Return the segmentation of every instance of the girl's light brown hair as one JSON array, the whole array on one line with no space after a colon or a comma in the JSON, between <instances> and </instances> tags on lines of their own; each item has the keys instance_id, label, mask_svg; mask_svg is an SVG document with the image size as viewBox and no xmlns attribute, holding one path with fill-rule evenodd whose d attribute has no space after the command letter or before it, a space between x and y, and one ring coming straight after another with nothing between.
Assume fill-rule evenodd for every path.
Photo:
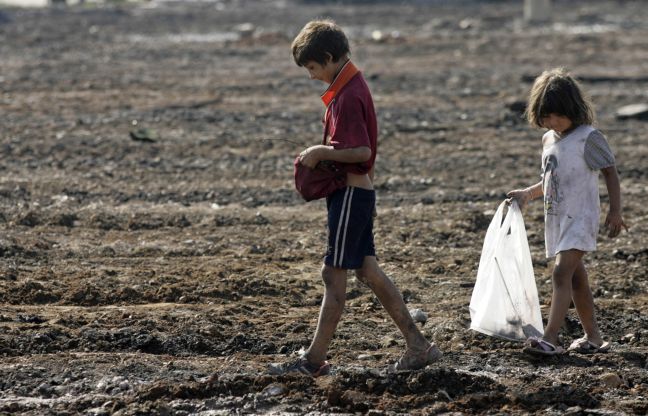
<instances>
[{"instance_id":1,"label":"girl's light brown hair","mask_svg":"<svg viewBox=\"0 0 648 416\"><path fill-rule=\"evenodd\" d=\"M594 110L589 98L584 94L578 82L563 68L555 68L544 72L536 78L530 92L527 107L525 111L525 117L532 126L542 127L542 119L552 113L567 117L575 126L592 124L594 120Z\"/></svg>"},{"instance_id":2,"label":"girl's light brown hair","mask_svg":"<svg viewBox=\"0 0 648 416\"><path fill-rule=\"evenodd\" d=\"M350 51L348 40L342 29L331 20L313 20L306 24L294 40L291 47L294 60L298 66L304 66L310 61L314 61L321 65L325 65L329 54L334 62L338 62L340 58L346 56Z\"/></svg>"}]
</instances>

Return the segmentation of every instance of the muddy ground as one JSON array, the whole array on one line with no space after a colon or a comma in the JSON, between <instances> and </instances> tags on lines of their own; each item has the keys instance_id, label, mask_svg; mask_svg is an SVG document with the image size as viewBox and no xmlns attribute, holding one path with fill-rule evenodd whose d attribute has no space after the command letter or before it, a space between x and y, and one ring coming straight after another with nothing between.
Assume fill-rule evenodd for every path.
<instances>
[{"instance_id":1,"label":"muddy ground","mask_svg":"<svg viewBox=\"0 0 648 416\"><path fill-rule=\"evenodd\" d=\"M477 1L319 5L313 1L229 1L215 2L153 2L23 10L0 8L0 364L0 414L220 414L301 413L435 414L439 413L638 414L648 413L648 281L648 121L616 119L615 112L622 105L648 101L648 8L640 1L559 1L554 3L554 22L543 25L522 24L522 1ZM468 306L487 224L506 191L538 181L541 131L529 128L518 112L533 77L546 67L566 66L580 76L597 106L600 126L616 151L622 183L624 214L631 230L612 240L601 234L599 250L586 258L603 332L612 343L611 353L592 356L575 354L542 360L522 355L520 344L487 337L470 330ZM279 139L314 145L320 138L321 86L291 61L289 42L305 22L317 16L333 17L349 32L354 59L372 87L381 129L376 177L378 208L375 230L380 262L401 289L408 306L430 314L421 331L445 351L442 361L419 372L388 374L383 370L402 352L404 342L370 290L351 278L346 311L329 353L335 374L315 380L297 376L266 376L266 364L287 359L310 342L323 292L318 274L326 238L324 202L303 203L292 189L292 159L302 147ZM544 258L542 208L537 201L524 213L544 317L549 309L552 262ZM564 344L582 334L573 310L565 324ZM603 214L607 211L606 189L601 179Z\"/></svg>"}]
</instances>

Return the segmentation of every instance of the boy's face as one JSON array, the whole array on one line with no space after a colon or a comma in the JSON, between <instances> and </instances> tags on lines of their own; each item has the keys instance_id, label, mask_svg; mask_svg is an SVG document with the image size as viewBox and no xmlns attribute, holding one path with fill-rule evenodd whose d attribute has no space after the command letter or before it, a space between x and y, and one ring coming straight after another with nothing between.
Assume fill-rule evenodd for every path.
<instances>
[{"instance_id":1,"label":"boy's face","mask_svg":"<svg viewBox=\"0 0 648 416\"><path fill-rule=\"evenodd\" d=\"M311 79L323 81L324 82L330 84L333 80L339 68L338 64L332 62L332 59L329 58L324 65L322 65L314 61L308 61L304 66L307 70Z\"/></svg>"},{"instance_id":2,"label":"boy's face","mask_svg":"<svg viewBox=\"0 0 648 416\"><path fill-rule=\"evenodd\" d=\"M549 114L541 119L542 126L548 129L553 130L558 133L561 134L568 130L572 127L572 122L568 117L554 113Z\"/></svg>"}]
</instances>

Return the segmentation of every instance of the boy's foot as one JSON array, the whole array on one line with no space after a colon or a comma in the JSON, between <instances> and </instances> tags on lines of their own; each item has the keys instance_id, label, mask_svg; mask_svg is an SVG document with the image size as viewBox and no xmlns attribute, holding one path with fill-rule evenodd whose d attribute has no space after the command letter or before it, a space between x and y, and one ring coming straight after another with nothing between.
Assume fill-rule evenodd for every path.
<instances>
[{"instance_id":1,"label":"boy's foot","mask_svg":"<svg viewBox=\"0 0 648 416\"><path fill-rule=\"evenodd\" d=\"M584 354L603 353L608 351L610 347L610 343L604 341L599 345L587 339L587 337L584 337L574 340L568 349L568 351L573 351Z\"/></svg>"},{"instance_id":2,"label":"boy's foot","mask_svg":"<svg viewBox=\"0 0 648 416\"><path fill-rule=\"evenodd\" d=\"M393 371L409 371L422 369L428 365L439 360L442 356L442 352L433 343L430 347L423 351L416 351L409 348L390 369Z\"/></svg>"},{"instance_id":3,"label":"boy's foot","mask_svg":"<svg viewBox=\"0 0 648 416\"><path fill-rule=\"evenodd\" d=\"M529 337L525 343L525 348L524 346L523 352L533 355L540 355L549 356L563 354L566 352L561 346L557 346L541 338L535 337Z\"/></svg>"},{"instance_id":4,"label":"boy's foot","mask_svg":"<svg viewBox=\"0 0 648 416\"><path fill-rule=\"evenodd\" d=\"M268 371L270 375L283 375L291 373L301 373L315 378L321 376L330 374L330 364L326 361L320 365L310 363L305 357L301 356L295 360L282 363L277 363L269 364Z\"/></svg>"}]
</instances>

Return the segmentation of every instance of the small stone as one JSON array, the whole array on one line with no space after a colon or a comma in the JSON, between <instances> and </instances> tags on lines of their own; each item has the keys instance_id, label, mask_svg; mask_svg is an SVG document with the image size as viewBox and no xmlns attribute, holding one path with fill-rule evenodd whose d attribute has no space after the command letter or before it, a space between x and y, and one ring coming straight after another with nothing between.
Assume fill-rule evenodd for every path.
<instances>
[{"instance_id":1,"label":"small stone","mask_svg":"<svg viewBox=\"0 0 648 416\"><path fill-rule=\"evenodd\" d=\"M383 347L389 347L397 345L397 341L394 338L390 337L385 337L382 343Z\"/></svg>"},{"instance_id":2,"label":"small stone","mask_svg":"<svg viewBox=\"0 0 648 416\"><path fill-rule=\"evenodd\" d=\"M378 380L372 378L368 378L365 382L366 385L369 391L370 392L376 388L380 383Z\"/></svg>"},{"instance_id":3,"label":"small stone","mask_svg":"<svg viewBox=\"0 0 648 416\"><path fill-rule=\"evenodd\" d=\"M385 40L385 36L384 35L380 30L374 30L373 32L372 30L371 36L372 40L376 42L381 42Z\"/></svg>"},{"instance_id":4,"label":"small stone","mask_svg":"<svg viewBox=\"0 0 648 416\"><path fill-rule=\"evenodd\" d=\"M46 383L41 383L37 388L38 393L43 396L48 397L51 395L52 391L52 387L50 384Z\"/></svg>"},{"instance_id":5,"label":"small stone","mask_svg":"<svg viewBox=\"0 0 648 416\"><path fill-rule=\"evenodd\" d=\"M235 26L234 29L239 35L242 38L250 38L255 33L256 29L256 28L252 23L246 22L247 23L242 23Z\"/></svg>"},{"instance_id":6,"label":"small stone","mask_svg":"<svg viewBox=\"0 0 648 416\"><path fill-rule=\"evenodd\" d=\"M261 393L261 395L265 396L266 397L271 397L283 395L288 391L288 389L285 384L279 383L272 383L265 387Z\"/></svg>"},{"instance_id":7,"label":"small stone","mask_svg":"<svg viewBox=\"0 0 648 416\"><path fill-rule=\"evenodd\" d=\"M564 410L564 415L576 415L580 414L583 410L582 407L578 406L573 406Z\"/></svg>"},{"instance_id":8,"label":"small stone","mask_svg":"<svg viewBox=\"0 0 648 416\"><path fill-rule=\"evenodd\" d=\"M446 390L442 389L439 389L437 393L437 399L440 400L450 402L453 400Z\"/></svg>"},{"instance_id":9,"label":"small stone","mask_svg":"<svg viewBox=\"0 0 648 416\"><path fill-rule=\"evenodd\" d=\"M601 374L600 379L607 387L612 388L616 388L622 385L623 381L620 376L615 373L606 373L602 375Z\"/></svg>"},{"instance_id":10,"label":"small stone","mask_svg":"<svg viewBox=\"0 0 648 416\"><path fill-rule=\"evenodd\" d=\"M428 318L428 315L423 310L419 309L413 309L409 311L410 315L414 321L422 324L422 325L426 323Z\"/></svg>"},{"instance_id":11,"label":"small stone","mask_svg":"<svg viewBox=\"0 0 648 416\"><path fill-rule=\"evenodd\" d=\"M527 102L524 100L512 100L514 101L509 101L506 105L508 109L512 112L520 115L520 116L524 114L525 111L527 106ZM494 214L494 212L487 216L492 217Z\"/></svg>"}]
</instances>

